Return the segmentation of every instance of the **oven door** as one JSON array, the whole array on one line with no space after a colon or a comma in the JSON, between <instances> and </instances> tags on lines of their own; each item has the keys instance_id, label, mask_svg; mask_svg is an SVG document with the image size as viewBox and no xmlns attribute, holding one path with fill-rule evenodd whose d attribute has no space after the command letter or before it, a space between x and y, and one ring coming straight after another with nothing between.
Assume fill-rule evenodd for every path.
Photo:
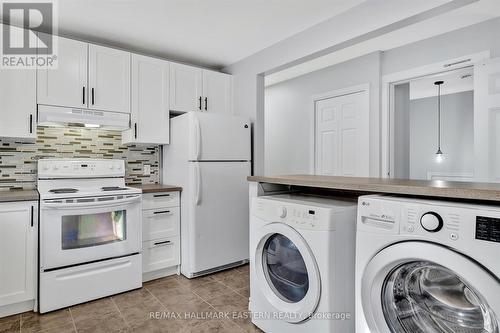
<instances>
[{"instance_id":1,"label":"oven door","mask_svg":"<svg viewBox=\"0 0 500 333\"><path fill-rule=\"evenodd\" d=\"M140 252L141 246L141 214L142 206L140 194L128 194L130 195L109 196L85 198L59 199L41 200L40 229L41 271L127 255Z\"/></svg>"}]
</instances>

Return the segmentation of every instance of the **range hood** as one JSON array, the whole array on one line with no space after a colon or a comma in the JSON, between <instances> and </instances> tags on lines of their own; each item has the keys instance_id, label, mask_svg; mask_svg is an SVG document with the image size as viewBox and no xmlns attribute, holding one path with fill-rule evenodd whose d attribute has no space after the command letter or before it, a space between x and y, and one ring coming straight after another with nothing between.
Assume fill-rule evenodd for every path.
<instances>
[{"instance_id":1,"label":"range hood","mask_svg":"<svg viewBox=\"0 0 500 333\"><path fill-rule=\"evenodd\" d=\"M122 131L126 130L130 128L130 115L125 113L94 110L74 108L42 105L38 105L38 125L45 126L51 126L64 127L73 125L99 128Z\"/></svg>"}]
</instances>

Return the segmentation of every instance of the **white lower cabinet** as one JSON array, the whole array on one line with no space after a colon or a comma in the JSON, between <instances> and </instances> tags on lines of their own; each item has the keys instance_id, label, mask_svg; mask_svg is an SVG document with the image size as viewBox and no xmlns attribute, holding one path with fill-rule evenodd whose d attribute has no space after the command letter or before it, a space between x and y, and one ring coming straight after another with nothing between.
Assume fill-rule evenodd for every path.
<instances>
[{"instance_id":1,"label":"white lower cabinet","mask_svg":"<svg viewBox=\"0 0 500 333\"><path fill-rule=\"evenodd\" d=\"M143 263L143 281L147 281L174 274L178 274L180 261L180 209L179 192L159 192L157 193L148 193L143 195L143 245L142 249Z\"/></svg>"},{"instance_id":2,"label":"white lower cabinet","mask_svg":"<svg viewBox=\"0 0 500 333\"><path fill-rule=\"evenodd\" d=\"M36 296L37 267L38 202L34 201L28 201L24 202L12 202L0 203L0 317L1 317L34 309Z\"/></svg>"}]
</instances>

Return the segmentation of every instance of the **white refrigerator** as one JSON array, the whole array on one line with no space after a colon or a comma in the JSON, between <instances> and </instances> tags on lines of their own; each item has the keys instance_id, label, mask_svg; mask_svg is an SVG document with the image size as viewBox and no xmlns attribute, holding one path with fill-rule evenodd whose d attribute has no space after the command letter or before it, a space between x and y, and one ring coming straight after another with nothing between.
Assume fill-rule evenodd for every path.
<instances>
[{"instance_id":1,"label":"white refrigerator","mask_svg":"<svg viewBox=\"0 0 500 333\"><path fill-rule=\"evenodd\" d=\"M187 277L191 278L238 265L249 259L249 206L247 177L251 171L251 137L250 122L248 118L219 114L196 112L190 112L170 119L170 145L163 145L163 184L182 185L181 202L181 273Z\"/></svg>"}]
</instances>

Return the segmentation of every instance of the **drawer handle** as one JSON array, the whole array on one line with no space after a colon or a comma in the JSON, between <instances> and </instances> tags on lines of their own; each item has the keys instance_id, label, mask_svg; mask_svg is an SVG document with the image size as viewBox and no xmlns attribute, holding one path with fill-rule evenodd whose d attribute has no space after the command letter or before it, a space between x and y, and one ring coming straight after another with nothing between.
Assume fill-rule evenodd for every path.
<instances>
[{"instance_id":1,"label":"drawer handle","mask_svg":"<svg viewBox=\"0 0 500 333\"><path fill-rule=\"evenodd\" d=\"M169 210L165 210L167 211L160 211L154 212L152 213L156 215L159 214L166 214L172 212Z\"/></svg>"},{"instance_id":2,"label":"drawer handle","mask_svg":"<svg viewBox=\"0 0 500 333\"><path fill-rule=\"evenodd\" d=\"M161 197L168 197L171 195L169 194L163 194L161 195L153 195L154 198Z\"/></svg>"},{"instance_id":3,"label":"drawer handle","mask_svg":"<svg viewBox=\"0 0 500 333\"><path fill-rule=\"evenodd\" d=\"M172 242L170 241L163 241L161 242L155 242L154 244L155 246L160 245L164 245L169 244Z\"/></svg>"}]
</instances>

